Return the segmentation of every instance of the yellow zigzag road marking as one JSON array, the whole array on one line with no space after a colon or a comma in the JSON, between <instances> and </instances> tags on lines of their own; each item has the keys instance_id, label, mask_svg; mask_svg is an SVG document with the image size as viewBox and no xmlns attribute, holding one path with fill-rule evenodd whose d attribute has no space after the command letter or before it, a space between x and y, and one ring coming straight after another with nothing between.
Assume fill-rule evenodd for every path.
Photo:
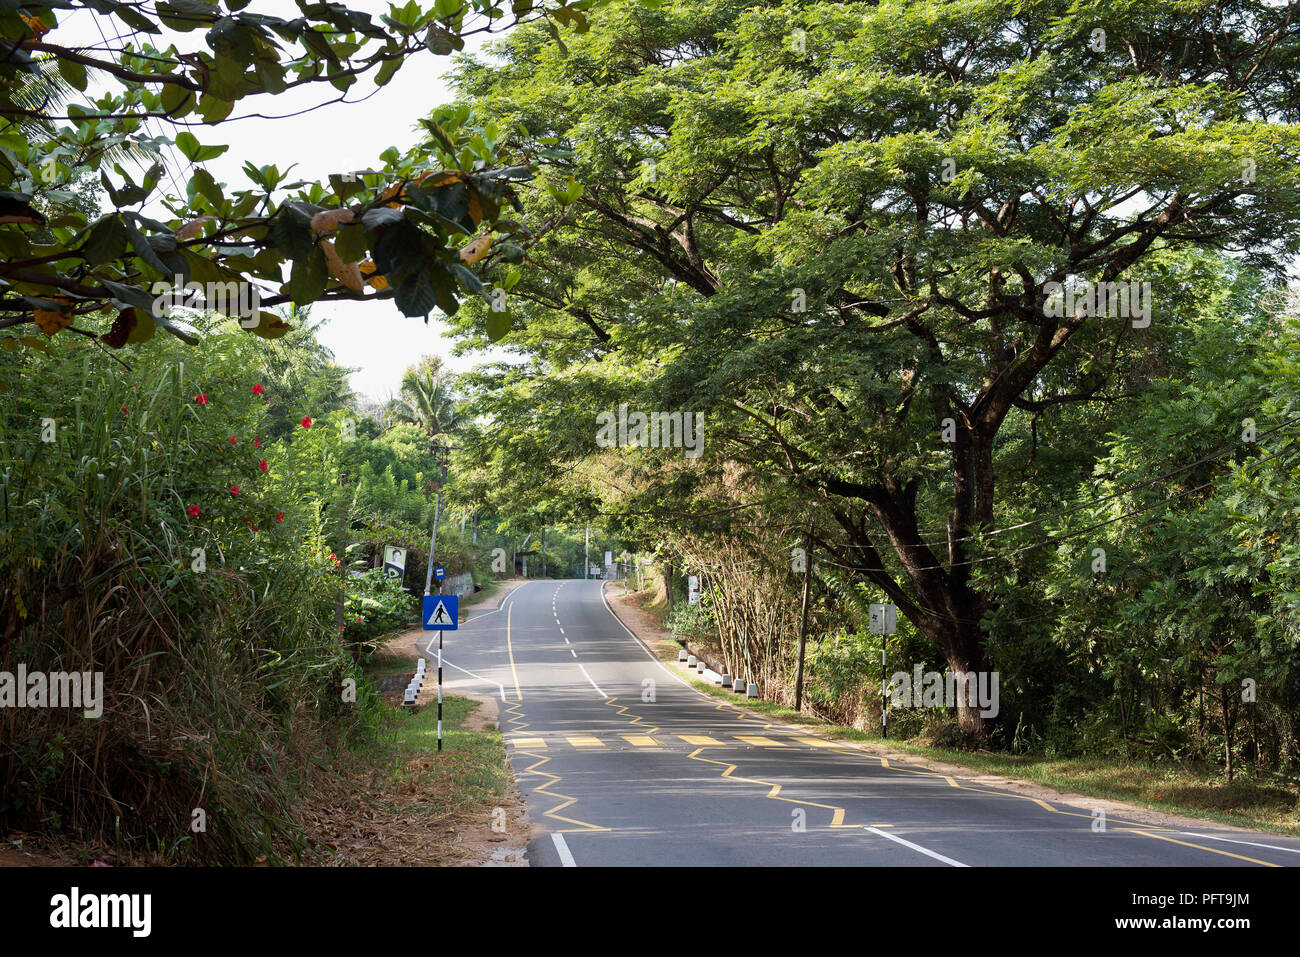
<instances>
[{"instance_id":1,"label":"yellow zigzag road marking","mask_svg":"<svg viewBox=\"0 0 1300 957\"><path fill-rule=\"evenodd\" d=\"M547 796L560 799L561 803L544 813L544 815L570 824L577 825L577 829L565 829L557 833L568 833L574 830L585 831L609 831L610 828L592 824L560 815L559 812L578 802L576 797L549 790L561 780L561 776L540 770L540 766L551 761L549 757L529 752L521 752L540 759L536 763L525 769L524 773L546 777L551 779L544 784L533 789L535 794L546 794Z\"/></svg>"},{"instance_id":2,"label":"yellow zigzag road marking","mask_svg":"<svg viewBox=\"0 0 1300 957\"><path fill-rule=\"evenodd\" d=\"M725 765L726 769L720 776L733 781L757 784L771 788L764 797L794 804L812 806L833 811L833 818L829 827L859 829L857 825L843 825L845 809L840 807L811 801L780 796L781 785L757 779L741 777L733 774L739 765L698 756L706 748L702 747L688 755L690 759L718 765Z\"/></svg>"},{"instance_id":3,"label":"yellow zigzag road marking","mask_svg":"<svg viewBox=\"0 0 1300 957\"><path fill-rule=\"evenodd\" d=\"M545 742L537 738L512 738L511 742L516 752L538 759L534 764L524 769L523 773L549 778L542 786L534 788L534 792L558 799L562 802L545 812L544 816L578 826L574 828L560 830L555 833L567 833L575 831L609 831L609 828L562 816L558 813L577 802L577 798L549 790L562 779L559 775L539 770L542 765L549 762L551 758L537 753L529 747L545 747ZM510 730L515 735L529 726L524 716L517 710L522 702L521 694L516 701L509 703L506 709L508 720L513 726ZM541 742L537 746L532 742Z\"/></svg>"},{"instance_id":4,"label":"yellow zigzag road marking","mask_svg":"<svg viewBox=\"0 0 1300 957\"><path fill-rule=\"evenodd\" d=\"M625 717L632 717L631 724L641 724L644 719L638 715L632 715L628 710L628 706L614 704L618 701L617 697L610 697L603 702L606 706L616 707L618 715ZM653 734L660 730L658 726L644 728L648 734Z\"/></svg>"}]
</instances>

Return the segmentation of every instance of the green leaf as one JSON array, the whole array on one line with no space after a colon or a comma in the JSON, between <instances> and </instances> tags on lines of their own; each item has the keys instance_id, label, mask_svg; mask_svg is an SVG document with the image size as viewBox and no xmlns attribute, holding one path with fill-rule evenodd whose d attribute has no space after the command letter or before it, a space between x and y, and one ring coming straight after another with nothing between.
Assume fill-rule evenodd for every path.
<instances>
[{"instance_id":1,"label":"green leaf","mask_svg":"<svg viewBox=\"0 0 1300 957\"><path fill-rule=\"evenodd\" d=\"M113 4L113 13L134 29L141 32L157 35L163 32L153 20L131 7L121 3Z\"/></svg>"},{"instance_id":2,"label":"green leaf","mask_svg":"<svg viewBox=\"0 0 1300 957\"><path fill-rule=\"evenodd\" d=\"M365 188L365 184L361 180L359 176L354 176L349 179L340 174L330 174L329 179L330 184L340 201L345 201L351 196Z\"/></svg>"},{"instance_id":3,"label":"green leaf","mask_svg":"<svg viewBox=\"0 0 1300 957\"><path fill-rule=\"evenodd\" d=\"M197 103L198 94L179 85L172 83L164 83L161 90L161 100L163 109L173 118L179 118L187 115L193 111Z\"/></svg>"},{"instance_id":4,"label":"green leaf","mask_svg":"<svg viewBox=\"0 0 1300 957\"><path fill-rule=\"evenodd\" d=\"M146 237L139 230L131 220L125 219L123 224L129 243L137 256L166 279L171 279L174 274L166 263L159 257L158 252ZM173 250L175 242L173 237Z\"/></svg>"},{"instance_id":5,"label":"green leaf","mask_svg":"<svg viewBox=\"0 0 1300 957\"><path fill-rule=\"evenodd\" d=\"M220 99L210 94L205 94L200 97L199 111L205 123L212 125L220 122L228 117L232 111L234 105L232 101Z\"/></svg>"},{"instance_id":6,"label":"green leaf","mask_svg":"<svg viewBox=\"0 0 1300 957\"><path fill-rule=\"evenodd\" d=\"M86 69L84 65L64 58L59 58L57 62L57 68L60 75L72 86L76 89L84 92L87 88L88 82Z\"/></svg>"},{"instance_id":7,"label":"green leaf","mask_svg":"<svg viewBox=\"0 0 1300 957\"><path fill-rule=\"evenodd\" d=\"M224 195L220 187L206 170L197 168L190 172L191 181L199 193L203 196L215 207L220 207L225 203Z\"/></svg>"},{"instance_id":8,"label":"green leaf","mask_svg":"<svg viewBox=\"0 0 1300 957\"><path fill-rule=\"evenodd\" d=\"M99 282L102 287L107 290L111 297L126 306L133 306L143 310L148 314L154 314L155 296L149 292L138 287L117 283L100 277Z\"/></svg>"},{"instance_id":9,"label":"green leaf","mask_svg":"<svg viewBox=\"0 0 1300 957\"><path fill-rule=\"evenodd\" d=\"M574 26L579 34L587 32L589 28L588 20L582 12L571 7L565 6L552 10L550 14L567 26Z\"/></svg>"},{"instance_id":10,"label":"green leaf","mask_svg":"<svg viewBox=\"0 0 1300 957\"><path fill-rule=\"evenodd\" d=\"M324 253L319 246L314 246L309 254L294 260L288 290L295 304L304 305L317 301L324 292L329 275Z\"/></svg>"},{"instance_id":11,"label":"green leaf","mask_svg":"<svg viewBox=\"0 0 1300 957\"><path fill-rule=\"evenodd\" d=\"M425 37L425 42L429 50L438 55L447 55L454 51L462 50L464 46L464 40L443 28L435 24L429 27Z\"/></svg>"},{"instance_id":12,"label":"green leaf","mask_svg":"<svg viewBox=\"0 0 1300 957\"><path fill-rule=\"evenodd\" d=\"M436 305L435 293L426 270L420 270L404 279L395 289L395 302L403 315L414 317L425 317Z\"/></svg>"},{"instance_id":13,"label":"green leaf","mask_svg":"<svg viewBox=\"0 0 1300 957\"><path fill-rule=\"evenodd\" d=\"M450 268L455 275L460 278L462 284L467 293L476 295L482 291L484 285L477 275L463 265L458 263L453 263Z\"/></svg>"},{"instance_id":14,"label":"green leaf","mask_svg":"<svg viewBox=\"0 0 1300 957\"><path fill-rule=\"evenodd\" d=\"M127 233L118 214L112 213L102 218L91 227L81 248L81 253L92 266L102 265L119 257L124 253L128 242Z\"/></svg>"},{"instance_id":15,"label":"green leaf","mask_svg":"<svg viewBox=\"0 0 1300 957\"><path fill-rule=\"evenodd\" d=\"M391 59L385 60L375 76L375 81L378 86L384 86L391 80L401 65L401 60L398 56Z\"/></svg>"},{"instance_id":16,"label":"green leaf","mask_svg":"<svg viewBox=\"0 0 1300 957\"><path fill-rule=\"evenodd\" d=\"M288 88L285 79L285 70L277 64L258 59L254 65L254 69L263 89L272 94L279 94Z\"/></svg>"},{"instance_id":17,"label":"green leaf","mask_svg":"<svg viewBox=\"0 0 1300 957\"><path fill-rule=\"evenodd\" d=\"M314 236L310 226L310 220L305 218L289 205L285 204L274 219L267 238L288 258L297 260L308 256L314 247Z\"/></svg>"},{"instance_id":18,"label":"green leaf","mask_svg":"<svg viewBox=\"0 0 1300 957\"><path fill-rule=\"evenodd\" d=\"M343 262L356 263L362 261L366 256L369 245L369 238L364 228L357 224L353 223L341 226L336 232L334 239L335 248Z\"/></svg>"},{"instance_id":19,"label":"green leaf","mask_svg":"<svg viewBox=\"0 0 1300 957\"><path fill-rule=\"evenodd\" d=\"M191 132L183 131L176 135L175 143L185 156L193 162L203 162L221 155L229 149L229 145L211 146L203 146Z\"/></svg>"},{"instance_id":20,"label":"green leaf","mask_svg":"<svg viewBox=\"0 0 1300 957\"><path fill-rule=\"evenodd\" d=\"M486 323L486 331L489 338L492 342L500 341L511 330L512 319L509 311L489 311Z\"/></svg>"}]
</instances>

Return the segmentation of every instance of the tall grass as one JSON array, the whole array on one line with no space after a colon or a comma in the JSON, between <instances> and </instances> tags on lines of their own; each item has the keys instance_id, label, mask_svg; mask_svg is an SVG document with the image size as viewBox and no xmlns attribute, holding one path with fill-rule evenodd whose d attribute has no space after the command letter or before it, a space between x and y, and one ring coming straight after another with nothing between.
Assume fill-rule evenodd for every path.
<instances>
[{"instance_id":1,"label":"tall grass","mask_svg":"<svg viewBox=\"0 0 1300 957\"><path fill-rule=\"evenodd\" d=\"M323 557L328 502L272 500L262 493L257 457L249 445L263 413L249 387L256 375L256 345L217 333L196 349L156 340L137 352L127 369L93 346L58 340L47 354L28 352L0 354L0 376L10 386L0 408L0 670L104 672L103 716L95 720L69 708L0 708L0 826L62 834L131 855L183 862L241 863L298 860L306 846L299 820L299 789L324 763L329 750L371 736L378 702L342 643L334 617L339 571ZM193 570L193 548L206 548L207 571ZM357 703L342 700L346 678L356 680ZM56 441L42 441L42 422L54 419ZM212 395L206 406L192 401L199 392Z\"/></svg>"}]
</instances>

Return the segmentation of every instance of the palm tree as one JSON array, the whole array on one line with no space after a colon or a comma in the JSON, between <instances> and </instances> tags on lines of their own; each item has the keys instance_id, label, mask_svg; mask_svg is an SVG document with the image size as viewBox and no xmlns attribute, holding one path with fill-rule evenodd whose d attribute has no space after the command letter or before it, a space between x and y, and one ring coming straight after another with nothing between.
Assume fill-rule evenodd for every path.
<instances>
[{"instance_id":1,"label":"palm tree","mask_svg":"<svg viewBox=\"0 0 1300 957\"><path fill-rule=\"evenodd\" d=\"M414 423L431 437L453 433L468 420L461 403L451 388L452 375L439 356L424 356L417 365L408 368L404 374L399 389L399 397L390 400L384 412L390 421Z\"/></svg>"},{"instance_id":2,"label":"palm tree","mask_svg":"<svg viewBox=\"0 0 1300 957\"><path fill-rule=\"evenodd\" d=\"M268 421L267 437L273 439L294 432L303 415L319 416L334 409L353 408L355 398L346 378L353 369L338 364L333 353L318 340L318 332L329 318L313 319L309 306L290 305L277 313L292 325L289 332L276 340L259 340L263 381L267 388Z\"/></svg>"}]
</instances>

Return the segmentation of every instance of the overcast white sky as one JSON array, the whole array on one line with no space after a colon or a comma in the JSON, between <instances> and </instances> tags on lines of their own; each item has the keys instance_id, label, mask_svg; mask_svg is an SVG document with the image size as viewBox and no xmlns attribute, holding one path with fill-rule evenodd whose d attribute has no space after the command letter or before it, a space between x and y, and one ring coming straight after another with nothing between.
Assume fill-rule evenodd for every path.
<instances>
[{"instance_id":1,"label":"overcast white sky","mask_svg":"<svg viewBox=\"0 0 1300 957\"><path fill-rule=\"evenodd\" d=\"M297 163L293 178L325 180L330 173L380 166L377 156L390 145L405 149L417 142L416 121L434 107L451 99L452 93L444 78L452 59L424 54L403 65L389 84L362 102L331 104L301 115L279 119L235 118L250 113L284 116L336 97L340 93L328 84L312 84L274 97L256 96L237 103L231 119L215 127L197 127L192 130L204 145L230 145L228 152L204 164L217 180L238 188L250 186L240 167L251 158L258 166L273 162L282 169ZM323 304L315 307L312 315L330 318L320 337L344 366L359 367L350 384L362 395L385 400L395 390L404 369L425 354L442 354L454 370L463 371L486 356L454 358L450 355L451 340L442 337L446 326L432 314L427 325L420 319L403 317L390 300L384 302ZM51 41L103 48L104 38L117 47L115 34L127 30L120 20L83 8L59 12L61 21ZM158 47L173 41L182 52L206 48L201 29L188 33L168 32L153 41ZM291 0L254 0L246 10L291 18L301 15ZM377 15L388 10L387 0L344 0L347 6ZM348 91L347 100L358 101L376 89L373 83L363 77ZM169 171L184 188L187 168L167 156ZM150 132L172 136L180 130L154 120ZM467 39L466 53L477 49L490 37L479 35ZM187 164L178 150L175 159Z\"/></svg>"}]
</instances>

